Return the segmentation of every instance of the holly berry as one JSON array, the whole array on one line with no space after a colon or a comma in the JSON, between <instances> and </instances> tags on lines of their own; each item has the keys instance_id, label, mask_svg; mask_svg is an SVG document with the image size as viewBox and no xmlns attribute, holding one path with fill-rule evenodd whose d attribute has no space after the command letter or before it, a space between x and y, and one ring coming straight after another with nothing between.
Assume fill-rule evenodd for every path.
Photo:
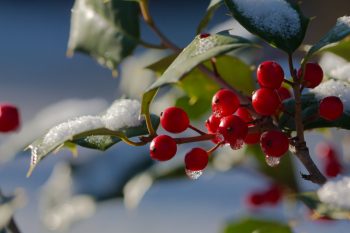
<instances>
[{"instance_id":1,"label":"holly berry","mask_svg":"<svg viewBox=\"0 0 350 233\"><path fill-rule=\"evenodd\" d=\"M285 101L283 100L288 99L292 97L292 96L289 90L286 88L282 86L281 87L277 89L277 92L279 96L281 101Z\"/></svg>"},{"instance_id":2,"label":"holly berry","mask_svg":"<svg viewBox=\"0 0 350 233\"><path fill-rule=\"evenodd\" d=\"M282 132L275 130L270 130L272 131L267 131L262 134L260 140L260 144L262 149L265 154L265 155L273 157L280 157L285 154L288 150L289 146L289 141L287 136Z\"/></svg>"},{"instance_id":3,"label":"holly berry","mask_svg":"<svg viewBox=\"0 0 350 233\"><path fill-rule=\"evenodd\" d=\"M235 93L227 89L221 89L213 96L212 101L212 108L213 114L214 114L219 117L226 116L233 114L237 110L240 105L240 103L238 98Z\"/></svg>"},{"instance_id":4,"label":"holly berry","mask_svg":"<svg viewBox=\"0 0 350 233\"><path fill-rule=\"evenodd\" d=\"M321 100L321 101L319 105L319 113L320 117L329 121L332 121L337 119L342 116L343 112L343 104L341 100L338 97L334 96L328 96Z\"/></svg>"},{"instance_id":5,"label":"holly berry","mask_svg":"<svg viewBox=\"0 0 350 233\"><path fill-rule=\"evenodd\" d=\"M339 174L341 173L342 169L342 168L339 162L337 161L328 161L326 164L325 168L325 172L326 176L331 177L335 177Z\"/></svg>"},{"instance_id":6,"label":"holly berry","mask_svg":"<svg viewBox=\"0 0 350 233\"><path fill-rule=\"evenodd\" d=\"M269 89L265 88L260 88L253 94L252 99L252 104L256 112L262 115L266 115L267 116L275 114L278 109L279 109L281 105L281 101L276 91L276 90Z\"/></svg>"},{"instance_id":7,"label":"holly berry","mask_svg":"<svg viewBox=\"0 0 350 233\"><path fill-rule=\"evenodd\" d=\"M303 82L302 82L304 86L309 88L313 88L317 86L322 82L323 76L323 71L321 67L316 63L307 63L305 66L305 72L303 80ZM302 71L301 67L298 71L298 77L301 78L302 76Z\"/></svg>"},{"instance_id":8,"label":"holly berry","mask_svg":"<svg viewBox=\"0 0 350 233\"><path fill-rule=\"evenodd\" d=\"M280 87L284 79L284 73L282 68L277 62L273 61L266 61L262 63L258 66L257 73L257 79L260 86L265 88L276 89Z\"/></svg>"},{"instance_id":9,"label":"holly berry","mask_svg":"<svg viewBox=\"0 0 350 233\"><path fill-rule=\"evenodd\" d=\"M283 195L283 191L280 186L276 184L272 184L269 188L264 194L265 194L265 198L266 202L270 204L275 205L280 201Z\"/></svg>"},{"instance_id":10,"label":"holly berry","mask_svg":"<svg viewBox=\"0 0 350 233\"><path fill-rule=\"evenodd\" d=\"M171 159L176 153L177 149L177 145L174 139L171 137L167 135L159 135L153 139L150 145L150 152L151 158L152 158L159 161L166 161Z\"/></svg>"},{"instance_id":11,"label":"holly berry","mask_svg":"<svg viewBox=\"0 0 350 233\"><path fill-rule=\"evenodd\" d=\"M190 122L187 114L183 109L176 107L169 107L161 113L160 122L163 128L167 131L173 133L180 133L184 131L188 128Z\"/></svg>"},{"instance_id":12,"label":"holly berry","mask_svg":"<svg viewBox=\"0 0 350 233\"><path fill-rule=\"evenodd\" d=\"M213 114L212 114L205 123L205 125L207 129L208 133L212 134L216 134L220 123L220 118ZM215 138L211 140L215 143L218 143L220 141L219 138L215 137Z\"/></svg>"},{"instance_id":13,"label":"holly berry","mask_svg":"<svg viewBox=\"0 0 350 233\"><path fill-rule=\"evenodd\" d=\"M187 153L184 160L185 160L185 164L186 170L195 171L199 171L204 170L208 163L208 153L204 150L200 148L193 148L192 150Z\"/></svg>"},{"instance_id":14,"label":"holly berry","mask_svg":"<svg viewBox=\"0 0 350 233\"><path fill-rule=\"evenodd\" d=\"M337 153L331 144L325 142L321 142L317 144L315 150L316 154L323 160L328 161L337 160Z\"/></svg>"},{"instance_id":15,"label":"holly berry","mask_svg":"<svg viewBox=\"0 0 350 233\"><path fill-rule=\"evenodd\" d=\"M20 118L18 108L10 104L1 104L0 107L0 132L7 132L14 131L18 129L20 124Z\"/></svg>"},{"instance_id":16,"label":"holly berry","mask_svg":"<svg viewBox=\"0 0 350 233\"><path fill-rule=\"evenodd\" d=\"M256 144L260 142L261 133L259 132L255 132L257 133L248 133L245 138L244 141L245 144L252 145Z\"/></svg>"},{"instance_id":17,"label":"holly berry","mask_svg":"<svg viewBox=\"0 0 350 233\"><path fill-rule=\"evenodd\" d=\"M252 207L256 207L260 206L265 203L265 198L263 194L259 192L255 192L250 194L249 194L246 199L247 204Z\"/></svg>"},{"instance_id":18,"label":"holly berry","mask_svg":"<svg viewBox=\"0 0 350 233\"><path fill-rule=\"evenodd\" d=\"M235 114L241 118L244 122L249 123L253 121L253 119L250 113L247 109L243 107L239 107L236 112Z\"/></svg>"},{"instance_id":19,"label":"holly berry","mask_svg":"<svg viewBox=\"0 0 350 233\"><path fill-rule=\"evenodd\" d=\"M206 38L210 36L210 34L208 33L201 33L199 36L200 39Z\"/></svg>"},{"instance_id":20,"label":"holly berry","mask_svg":"<svg viewBox=\"0 0 350 233\"><path fill-rule=\"evenodd\" d=\"M223 117L220 122L219 126L218 131L223 137L225 143L229 143L233 149L234 148L240 147L243 141L247 134L248 130L247 124L240 118L238 116L232 115L228 115L230 116Z\"/></svg>"}]
</instances>

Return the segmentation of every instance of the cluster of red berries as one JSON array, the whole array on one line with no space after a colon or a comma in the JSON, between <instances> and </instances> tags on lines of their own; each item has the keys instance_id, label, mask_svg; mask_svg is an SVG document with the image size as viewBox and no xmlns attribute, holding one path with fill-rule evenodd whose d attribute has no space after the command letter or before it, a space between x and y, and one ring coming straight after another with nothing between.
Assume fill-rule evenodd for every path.
<instances>
[{"instance_id":1,"label":"cluster of red berries","mask_svg":"<svg viewBox=\"0 0 350 233\"><path fill-rule=\"evenodd\" d=\"M176 107L170 107L161 112L160 122L162 127L167 131L174 134L177 134L185 131L190 125L189 117L183 109ZM160 161L165 161L169 160L174 157L177 151L177 146L178 142L173 137L166 135L157 135L152 141L150 145L150 154L153 159ZM209 156L208 152L201 148L197 147L187 153L184 160L187 173L191 173L201 172L207 165Z\"/></svg>"},{"instance_id":2,"label":"cluster of red berries","mask_svg":"<svg viewBox=\"0 0 350 233\"><path fill-rule=\"evenodd\" d=\"M274 119L278 118L280 112L284 111L282 102L292 96L288 89L281 85L285 81L290 84L297 85L297 83L285 80L283 68L276 62L272 61L265 61L258 66L257 73L257 78L260 88L255 91L252 96L251 104L242 105L239 98L233 91L226 89L219 90L212 98L212 113L205 124L210 138L216 145L215 149L224 144L229 145L234 149L239 149L244 144L255 144L260 143L261 148L265 155L268 165L273 166L278 165L281 157L288 151L289 145L289 137L283 132L276 127L260 128L260 123L271 116ZM193 128L185 111L177 107L169 107L161 114L160 121L163 128L167 131L175 134L183 132L188 128ZM150 153L152 158L159 161L165 161L170 159L175 156L177 149L177 145L182 142L168 135L159 135L152 139L150 147ZM300 68L298 72L298 78L303 80L300 81L301 87L313 88L320 84L323 78L323 72L320 66L314 63L307 63L304 70ZM201 171L208 165L208 158L212 150L207 151L200 148L194 148L186 154L185 159L186 171L196 172ZM340 99L334 96L325 97L320 103L319 110L319 116L327 120L334 120L340 117L343 112L343 105ZM196 130L203 135L206 133Z\"/></svg>"},{"instance_id":3,"label":"cluster of red berries","mask_svg":"<svg viewBox=\"0 0 350 233\"><path fill-rule=\"evenodd\" d=\"M335 177L342 172L343 169L341 164L338 158L338 155L336 151L331 144L324 142L322 142L316 145L316 154L319 156L323 163L323 169L326 176L331 177Z\"/></svg>"},{"instance_id":4,"label":"cluster of red berries","mask_svg":"<svg viewBox=\"0 0 350 233\"><path fill-rule=\"evenodd\" d=\"M256 191L249 194L246 198L246 203L251 207L259 207L263 205L275 205L282 199L283 195L283 189L280 185L276 184L271 184L266 190Z\"/></svg>"},{"instance_id":5,"label":"cluster of red berries","mask_svg":"<svg viewBox=\"0 0 350 233\"><path fill-rule=\"evenodd\" d=\"M20 119L18 109L14 106L10 104L1 104L0 107L0 131L1 133L5 133L17 130L19 127L20 123Z\"/></svg>"}]
</instances>

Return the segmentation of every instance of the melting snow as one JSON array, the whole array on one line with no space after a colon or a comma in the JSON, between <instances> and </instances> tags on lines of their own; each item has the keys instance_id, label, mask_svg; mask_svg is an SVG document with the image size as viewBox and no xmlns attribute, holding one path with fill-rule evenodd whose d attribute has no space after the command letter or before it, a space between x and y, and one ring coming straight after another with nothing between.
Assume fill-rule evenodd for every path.
<instances>
[{"instance_id":1,"label":"melting snow","mask_svg":"<svg viewBox=\"0 0 350 233\"><path fill-rule=\"evenodd\" d=\"M135 100L124 99L115 101L107 111L103 115L97 116L83 116L60 124L49 130L42 140L36 141L28 147L32 150L31 165L33 168L45 155L64 143L66 141L71 139L75 135L88 131L101 128L106 128L115 131L127 127L134 127L140 125L142 121L140 118L140 110L141 106L139 101Z\"/></svg>"},{"instance_id":2,"label":"melting snow","mask_svg":"<svg viewBox=\"0 0 350 233\"><path fill-rule=\"evenodd\" d=\"M318 196L322 202L338 207L343 208L350 209L350 177L343 177L343 178L337 181L329 181L320 188L317 192Z\"/></svg>"},{"instance_id":3,"label":"melting snow","mask_svg":"<svg viewBox=\"0 0 350 233\"><path fill-rule=\"evenodd\" d=\"M291 7L289 3L284 0L232 0L235 4L239 12L250 20L256 27L275 35L281 36L285 38L290 38L297 34L300 30L301 24L299 16L296 10Z\"/></svg>"},{"instance_id":4,"label":"melting snow","mask_svg":"<svg viewBox=\"0 0 350 233\"><path fill-rule=\"evenodd\" d=\"M335 96L339 97L342 101L346 110L350 110L350 84L347 82L342 81L338 81L331 79L322 83L314 89L310 91L315 94L317 99L322 99L327 96Z\"/></svg>"}]
</instances>

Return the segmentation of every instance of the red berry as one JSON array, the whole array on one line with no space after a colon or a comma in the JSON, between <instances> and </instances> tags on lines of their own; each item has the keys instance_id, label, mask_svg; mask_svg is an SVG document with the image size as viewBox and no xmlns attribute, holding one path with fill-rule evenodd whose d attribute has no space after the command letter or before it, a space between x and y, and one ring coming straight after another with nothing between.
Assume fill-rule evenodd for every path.
<instances>
[{"instance_id":1,"label":"red berry","mask_svg":"<svg viewBox=\"0 0 350 233\"><path fill-rule=\"evenodd\" d=\"M329 161L328 163L327 161L325 168L325 172L326 176L331 177L335 177L339 174L341 173L342 168L339 162L337 161Z\"/></svg>"},{"instance_id":2,"label":"red berry","mask_svg":"<svg viewBox=\"0 0 350 233\"><path fill-rule=\"evenodd\" d=\"M233 114L238 108L240 104L239 100L235 93L227 89L221 89L213 96L212 101L212 108L213 114L214 114L219 117L223 116L227 116Z\"/></svg>"},{"instance_id":3,"label":"red berry","mask_svg":"<svg viewBox=\"0 0 350 233\"><path fill-rule=\"evenodd\" d=\"M330 161L337 160L337 153L331 144L325 142L321 142L317 144L315 150L317 155L319 155L321 159L323 159L326 161Z\"/></svg>"},{"instance_id":4,"label":"red berry","mask_svg":"<svg viewBox=\"0 0 350 233\"><path fill-rule=\"evenodd\" d=\"M150 152L151 158L152 158L159 161L166 161L171 159L176 153L177 149L177 145L174 139L171 137L167 135L159 135L153 139L150 145Z\"/></svg>"},{"instance_id":5,"label":"red berry","mask_svg":"<svg viewBox=\"0 0 350 233\"><path fill-rule=\"evenodd\" d=\"M20 118L18 108L10 104L1 104L0 107L0 132L7 132L14 131L18 129L20 124Z\"/></svg>"},{"instance_id":6,"label":"red berry","mask_svg":"<svg viewBox=\"0 0 350 233\"><path fill-rule=\"evenodd\" d=\"M265 201L273 205L277 204L281 199L283 195L283 191L281 187L279 185L275 184L274 184L270 186L268 190L264 193Z\"/></svg>"},{"instance_id":7,"label":"red berry","mask_svg":"<svg viewBox=\"0 0 350 233\"><path fill-rule=\"evenodd\" d=\"M217 132L220 122L220 118L212 114L208 119L205 124L205 125L207 129L208 133L213 134L217 134ZM218 143L220 141L217 137L211 140L215 143Z\"/></svg>"},{"instance_id":8,"label":"red berry","mask_svg":"<svg viewBox=\"0 0 350 233\"><path fill-rule=\"evenodd\" d=\"M316 63L307 63L305 67L305 72L303 80L303 84L304 86L309 88L313 88L317 86L322 82L323 76L323 71L321 67ZM302 71L301 67L298 71L298 77L301 78L302 76Z\"/></svg>"},{"instance_id":9,"label":"red berry","mask_svg":"<svg viewBox=\"0 0 350 233\"><path fill-rule=\"evenodd\" d=\"M220 122L219 126L218 131L223 137L225 143L230 143L231 147L235 149L240 147L243 143L243 141L247 134L248 130L247 124L237 116L233 115L228 115L230 116L223 117Z\"/></svg>"},{"instance_id":10,"label":"red berry","mask_svg":"<svg viewBox=\"0 0 350 233\"><path fill-rule=\"evenodd\" d=\"M256 144L260 142L261 133L259 132L255 133L248 133L245 138L244 140L244 144L245 143L249 145L251 145Z\"/></svg>"},{"instance_id":11,"label":"red berry","mask_svg":"<svg viewBox=\"0 0 350 233\"><path fill-rule=\"evenodd\" d=\"M279 64L274 61L266 61L262 63L258 66L257 73L257 79L260 86L266 88L272 89L276 89L280 87L284 79L284 73L282 68Z\"/></svg>"},{"instance_id":12,"label":"red berry","mask_svg":"<svg viewBox=\"0 0 350 233\"><path fill-rule=\"evenodd\" d=\"M259 88L253 95L252 100L252 104L256 112L262 115L266 115L267 116L275 114L278 109L279 109L281 105L281 101L276 91L274 90L269 89L265 88Z\"/></svg>"},{"instance_id":13,"label":"red berry","mask_svg":"<svg viewBox=\"0 0 350 233\"><path fill-rule=\"evenodd\" d=\"M277 91L281 101L285 101L283 100L288 99L292 97L292 96L289 90L286 88L282 86L278 89L277 90Z\"/></svg>"},{"instance_id":14,"label":"red berry","mask_svg":"<svg viewBox=\"0 0 350 233\"><path fill-rule=\"evenodd\" d=\"M243 107L239 107L236 112L235 114L241 118L244 122L249 123L253 121L253 119L251 115L247 109Z\"/></svg>"},{"instance_id":15,"label":"red berry","mask_svg":"<svg viewBox=\"0 0 350 233\"><path fill-rule=\"evenodd\" d=\"M252 207L256 207L260 206L265 203L265 198L263 194L259 192L255 192L250 194L249 194L246 199L247 204Z\"/></svg>"},{"instance_id":16,"label":"red berry","mask_svg":"<svg viewBox=\"0 0 350 233\"><path fill-rule=\"evenodd\" d=\"M208 33L201 33L199 36L200 39L206 38L210 36L210 34Z\"/></svg>"},{"instance_id":17,"label":"red berry","mask_svg":"<svg viewBox=\"0 0 350 233\"><path fill-rule=\"evenodd\" d=\"M324 119L331 121L335 120L342 116L343 112L343 104L341 100L338 97L334 96L328 96L321 100L320 104L319 105L319 115Z\"/></svg>"},{"instance_id":18,"label":"red berry","mask_svg":"<svg viewBox=\"0 0 350 233\"><path fill-rule=\"evenodd\" d=\"M161 115L160 122L163 128L169 132L174 133L180 133L184 131L188 128L190 122L187 114L183 109L176 107L169 107L161 113Z\"/></svg>"},{"instance_id":19,"label":"red berry","mask_svg":"<svg viewBox=\"0 0 350 233\"><path fill-rule=\"evenodd\" d=\"M270 131L267 131L262 134L260 140L260 144L262 149L264 153L265 154L272 157L280 157L285 154L288 150L289 146L289 141L287 136L282 132L274 130Z\"/></svg>"},{"instance_id":20,"label":"red berry","mask_svg":"<svg viewBox=\"0 0 350 233\"><path fill-rule=\"evenodd\" d=\"M199 171L204 170L208 163L208 153L204 150L200 148L194 148L186 154L185 159L185 164L186 170L195 171Z\"/></svg>"}]
</instances>

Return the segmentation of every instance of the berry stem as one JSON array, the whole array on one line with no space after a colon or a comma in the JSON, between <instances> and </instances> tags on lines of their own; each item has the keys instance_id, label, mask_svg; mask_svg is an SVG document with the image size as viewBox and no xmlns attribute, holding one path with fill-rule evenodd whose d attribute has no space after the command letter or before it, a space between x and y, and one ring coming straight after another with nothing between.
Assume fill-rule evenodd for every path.
<instances>
[{"instance_id":1,"label":"berry stem","mask_svg":"<svg viewBox=\"0 0 350 233\"><path fill-rule=\"evenodd\" d=\"M302 119L301 94L300 84L301 80L297 76L296 70L294 68L292 54L288 54L288 58L290 73L292 77L294 82L293 89L295 101L295 113L294 117L296 129L297 136L295 140L292 144L292 153L294 153L303 164L310 174L302 174L303 178L317 184L323 184L326 182L326 178L324 176L319 170L311 158L308 148L305 141L303 120Z\"/></svg>"},{"instance_id":2,"label":"berry stem","mask_svg":"<svg viewBox=\"0 0 350 233\"><path fill-rule=\"evenodd\" d=\"M194 131L200 134L201 135L205 135L206 133L195 127L190 124L188 127Z\"/></svg>"},{"instance_id":3,"label":"berry stem","mask_svg":"<svg viewBox=\"0 0 350 233\"><path fill-rule=\"evenodd\" d=\"M214 134L205 134L203 135L198 136L183 138L174 138L174 140L175 140L177 144L182 144L194 142L210 140L216 137L215 136Z\"/></svg>"},{"instance_id":4,"label":"berry stem","mask_svg":"<svg viewBox=\"0 0 350 233\"><path fill-rule=\"evenodd\" d=\"M284 82L288 84L292 87L294 86L294 82L290 81L291 80L284 79Z\"/></svg>"},{"instance_id":5,"label":"berry stem","mask_svg":"<svg viewBox=\"0 0 350 233\"><path fill-rule=\"evenodd\" d=\"M207 151L207 152L209 156L217 149L224 143L222 142L217 143L214 147L213 147Z\"/></svg>"}]
</instances>

